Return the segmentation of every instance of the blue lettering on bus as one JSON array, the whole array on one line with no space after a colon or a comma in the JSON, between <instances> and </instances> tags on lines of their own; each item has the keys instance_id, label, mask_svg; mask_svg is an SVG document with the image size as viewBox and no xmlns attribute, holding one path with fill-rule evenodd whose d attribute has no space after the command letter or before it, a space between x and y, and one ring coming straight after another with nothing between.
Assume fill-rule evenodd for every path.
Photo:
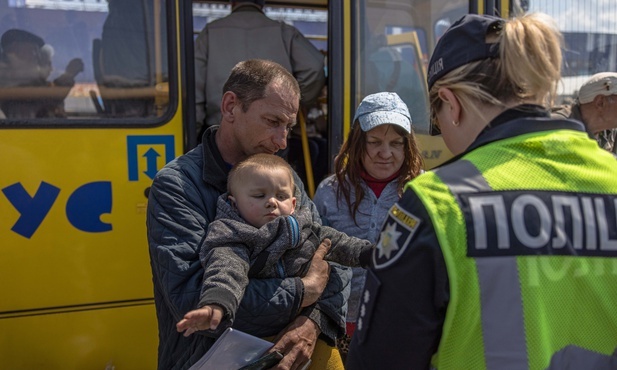
<instances>
[{"instance_id":1,"label":"blue lettering on bus","mask_svg":"<svg viewBox=\"0 0 617 370\"><path fill-rule=\"evenodd\" d=\"M100 221L101 215L111 213L112 207L112 189L110 181L101 181L83 184L69 196L66 206L66 216L71 225L81 231L94 233L111 231L113 225ZM40 226L55 203L61 188L42 181L33 197L28 193L21 183L16 183L1 189L4 195L20 215L11 230L24 237L30 239Z\"/></svg>"},{"instance_id":2,"label":"blue lettering on bus","mask_svg":"<svg viewBox=\"0 0 617 370\"><path fill-rule=\"evenodd\" d=\"M74 191L68 199L66 207L66 216L70 223L76 228L82 231L95 233L96 232L104 232L112 230L112 224L105 223L100 220L100 215L111 213L112 207L112 193L111 182L107 181L101 181L99 182L94 182L83 185Z\"/></svg>"},{"instance_id":3,"label":"blue lettering on bus","mask_svg":"<svg viewBox=\"0 0 617 370\"><path fill-rule=\"evenodd\" d=\"M21 183L17 183L4 188L2 190L7 199L20 214L19 218L11 229L12 231L29 239L36 231L50 210L56 199L61 189L42 181L34 197L30 196Z\"/></svg>"}]
</instances>

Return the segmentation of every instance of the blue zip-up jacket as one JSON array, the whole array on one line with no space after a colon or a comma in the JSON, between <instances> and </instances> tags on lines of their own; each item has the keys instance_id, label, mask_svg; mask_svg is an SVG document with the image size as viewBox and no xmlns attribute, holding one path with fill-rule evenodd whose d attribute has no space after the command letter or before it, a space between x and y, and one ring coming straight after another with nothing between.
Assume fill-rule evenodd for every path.
<instances>
[{"instance_id":1,"label":"blue zip-up jacket","mask_svg":"<svg viewBox=\"0 0 617 370\"><path fill-rule=\"evenodd\" d=\"M230 166L223 161L215 142L215 134L218 127L214 126L204 134L203 144L170 162L157 173L149 193L147 220L148 240L153 279L155 303L159 328L158 369L187 369L206 353L220 333L201 331L187 338L176 331L176 324L188 311L197 308L204 271L199 260L199 253L204 242L209 223L215 219L217 198L226 191L227 177ZM275 279L251 279L238 309L234 327L242 331L261 337L277 334L299 313L310 317L321 329L323 338L332 344L339 331L337 325L345 316L331 317L314 305L301 311L301 304L303 295L300 277ZM347 301L349 289L343 290L349 283L351 275L349 268L334 267L326 290L336 290L340 293L321 299L318 304L332 302L335 306ZM297 204L299 208L310 207L315 220L319 222L319 216L313 204L304 191L302 183L295 174Z\"/></svg>"}]
</instances>

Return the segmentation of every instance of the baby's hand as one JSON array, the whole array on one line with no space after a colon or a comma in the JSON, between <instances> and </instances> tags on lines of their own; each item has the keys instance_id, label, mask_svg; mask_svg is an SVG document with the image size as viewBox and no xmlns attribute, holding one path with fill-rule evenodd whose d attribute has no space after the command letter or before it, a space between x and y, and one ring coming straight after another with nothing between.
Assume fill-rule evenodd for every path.
<instances>
[{"instance_id":1,"label":"baby's hand","mask_svg":"<svg viewBox=\"0 0 617 370\"><path fill-rule=\"evenodd\" d=\"M198 309L188 312L183 319L178 322L176 326L178 332L184 332L183 336L187 337L199 330L215 330L221 321L223 316L223 309L216 305L207 305Z\"/></svg>"}]
</instances>

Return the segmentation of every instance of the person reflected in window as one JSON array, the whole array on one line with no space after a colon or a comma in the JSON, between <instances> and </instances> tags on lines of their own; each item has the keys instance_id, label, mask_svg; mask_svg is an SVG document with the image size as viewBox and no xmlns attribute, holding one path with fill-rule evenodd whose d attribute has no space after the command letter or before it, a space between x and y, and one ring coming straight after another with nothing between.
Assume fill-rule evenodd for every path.
<instances>
[{"instance_id":1,"label":"person reflected in window","mask_svg":"<svg viewBox=\"0 0 617 370\"><path fill-rule=\"evenodd\" d=\"M410 109L412 121L417 124L427 122L429 118L428 107L428 101L426 97L426 88L423 82L423 73L421 69L422 62L417 54L402 54L396 47L388 45L387 36L379 33L372 38L368 46L368 60L367 71L365 75L365 93L369 94L386 91L397 93Z\"/></svg>"},{"instance_id":2,"label":"person reflected in window","mask_svg":"<svg viewBox=\"0 0 617 370\"><path fill-rule=\"evenodd\" d=\"M0 108L8 118L28 118L65 117L64 100L75 83L75 77L84 70L83 60L76 58L71 60L62 74L52 81L47 81L53 69L52 60L54 51L52 46L45 43L41 37L27 31L19 29L10 29L4 33L0 39L0 87L48 87L55 88L39 97L32 93L32 97L9 99L0 101Z\"/></svg>"},{"instance_id":3,"label":"person reflected in window","mask_svg":"<svg viewBox=\"0 0 617 370\"><path fill-rule=\"evenodd\" d=\"M159 3L159 9L151 1L108 0L108 14L104 22L101 35L99 55L95 56L101 64L94 69L98 84L103 87L101 94L106 114L115 117L144 117L156 115L156 102L154 96L145 92L142 97L135 93L133 98L120 98L114 93L124 90L138 90L168 81L168 67L166 55L166 13L163 5ZM160 36L160 55L156 54L155 38ZM159 70L156 63L160 63Z\"/></svg>"}]
</instances>

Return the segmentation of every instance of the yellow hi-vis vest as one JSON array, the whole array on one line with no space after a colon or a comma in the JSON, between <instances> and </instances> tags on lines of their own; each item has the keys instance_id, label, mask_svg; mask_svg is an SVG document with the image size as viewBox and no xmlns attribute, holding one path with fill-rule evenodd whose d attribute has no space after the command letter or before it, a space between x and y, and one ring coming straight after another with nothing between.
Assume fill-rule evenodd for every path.
<instances>
[{"instance_id":1,"label":"yellow hi-vis vest","mask_svg":"<svg viewBox=\"0 0 617 370\"><path fill-rule=\"evenodd\" d=\"M589 350L591 354L612 355L617 345L617 161L583 133L569 130L555 130L526 134L493 142L467 153L459 160L420 177L408 184L419 195L433 222L446 264L450 285L450 298L438 352L433 356L432 365L439 369L546 369L555 355L571 348Z\"/></svg>"}]
</instances>

